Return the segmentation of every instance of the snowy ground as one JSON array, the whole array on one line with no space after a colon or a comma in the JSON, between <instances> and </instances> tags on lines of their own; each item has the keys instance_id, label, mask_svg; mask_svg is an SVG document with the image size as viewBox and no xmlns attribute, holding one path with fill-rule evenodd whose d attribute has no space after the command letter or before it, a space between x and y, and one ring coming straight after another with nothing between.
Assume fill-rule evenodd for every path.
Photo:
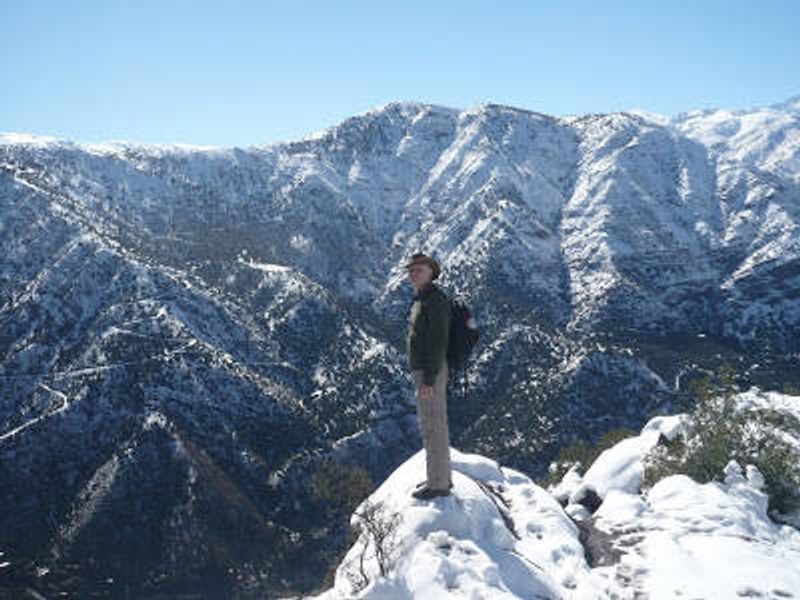
<instances>
[{"instance_id":1,"label":"snowy ground","mask_svg":"<svg viewBox=\"0 0 800 600\"><path fill-rule=\"evenodd\" d=\"M770 520L762 477L755 467L729 462L723 482L700 484L681 474L663 478L644 494L639 491L642 474L641 459L662 435L671 438L681 432L681 416L653 418L639 435L622 441L601 455L583 477L573 470L560 485L548 491L536 485L526 476L484 457L452 449L454 494L426 501L415 500L410 494L426 472L422 450L402 464L364 503L383 503L385 516L399 518L395 537L388 540L388 574L381 577L373 543L367 544L362 571L360 558L368 536L362 534L339 566L334 587L316 598L323 600L347 598L438 600L448 598L491 599L517 598L610 599L655 599L800 598L800 530ZM765 395L745 393L741 401L800 412L800 399L773 393ZM603 502L592 516L579 502L591 488ZM594 555L590 561L583 542L588 541ZM605 548L598 561L597 548Z\"/></svg>"}]
</instances>

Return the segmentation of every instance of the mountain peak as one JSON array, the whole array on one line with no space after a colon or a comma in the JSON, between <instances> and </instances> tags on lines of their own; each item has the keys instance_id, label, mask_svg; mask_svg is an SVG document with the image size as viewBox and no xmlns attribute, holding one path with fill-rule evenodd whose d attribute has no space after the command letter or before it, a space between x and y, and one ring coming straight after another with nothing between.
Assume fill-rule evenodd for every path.
<instances>
[{"instance_id":1,"label":"mountain peak","mask_svg":"<svg viewBox=\"0 0 800 600\"><path fill-rule=\"evenodd\" d=\"M455 116L459 114L459 110L445 106L412 101L391 101L373 107L362 112L350 116L335 124L311 133L296 141L301 143L325 138L352 127L359 128L367 124L386 122L412 122L422 115L430 115Z\"/></svg>"},{"instance_id":2,"label":"mountain peak","mask_svg":"<svg viewBox=\"0 0 800 600\"><path fill-rule=\"evenodd\" d=\"M480 103L461 111L460 115L467 118L476 116L489 118L498 117L514 117L531 118L549 121L556 121L558 117L544 113L528 109L498 103L488 102L482 102Z\"/></svg>"},{"instance_id":3,"label":"mountain peak","mask_svg":"<svg viewBox=\"0 0 800 600\"><path fill-rule=\"evenodd\" d=\"M457 113L458 109L441 105L414 101L397 100L378 105L361 114L382 113L391 112L412 115L425 111L433 111L451 113Z\"/></svg>"},{"instance_id":4,"label":"mountain peak","mask_svg":"<svg viewBox=\"0 0 800 600\"><path fill-rule=\"evenodd\" d=\"M780 110L788 111L793 112L800 112L800 94L795 94L786 100L782 102L772 105L772 109L773 108Z\"/></svg>"}]
</instances>

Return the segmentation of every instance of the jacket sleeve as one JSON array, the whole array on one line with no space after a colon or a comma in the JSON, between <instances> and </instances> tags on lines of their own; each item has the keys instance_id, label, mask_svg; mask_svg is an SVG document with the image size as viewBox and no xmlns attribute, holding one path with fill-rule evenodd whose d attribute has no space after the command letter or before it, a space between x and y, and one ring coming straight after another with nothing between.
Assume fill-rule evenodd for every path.
<instances>
[{"instance_id":1,"label":"jacket sleeve","mask_svg":"<svg viewBox=\"0 0 800 600\"><path fill-rule=\"evenodd\" d=\"M449 303L444 299L437 298L429 303L427 307L426 330L425 340L426 354L425 366L423 370L423 384L428 385L433 385L438 369L442 362L446 360L450 322L450 310Z\"/></svg>"}]
</instances>

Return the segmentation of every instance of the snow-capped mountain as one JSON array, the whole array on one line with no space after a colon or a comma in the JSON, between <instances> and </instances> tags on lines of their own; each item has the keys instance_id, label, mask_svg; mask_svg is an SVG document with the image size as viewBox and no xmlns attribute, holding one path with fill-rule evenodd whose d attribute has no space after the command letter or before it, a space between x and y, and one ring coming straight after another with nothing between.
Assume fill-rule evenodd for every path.
<instances>
[{"instance_id":1,"label":"snow-capped mountain","mask_svg":"<svg viewBox=\"0 0 800 600\"><path fill-rule=\"evenodd\" d=\"M421 501L410 496L416 482L425 477L425 458L422 450L403 463L383 484L357 507L351 521L360 533L337 569L334 586L315 598L322 600L355 599L402 600L474 598L564 600L711 598L722 600L745 597L794 598L800 588L800 530L770 518L763 476L754 465L730 461L716 481L700 483L680 473L661 478L646 490L642 489L643 461L656 445L683 436L686 414L652 418L638 434L622 440L602 453L583 476L571 469L558 486L544 490L524 474L485 457L451 448L454 487L450 496ZM739 395L738 404L770 408L800 423L800 397L751 390ZM601 497L590 513L583 500L588 489ZM800 429L791 438L796 460L800 457ZM367 525L375 522L385 524L392 535L375 535L380 529Z\"/></svg>"},{"instance_id":2,"label":"snow-capped mountain","mask_svg":"<svg viewBox=\"0 0 800 600\"><path fill-rule=\"evenodd\" d=\"M800 312L800 156L797 100L748 111L702 111L662 119L629 113L559 118L489 103L465 111L416 103L390 103L299 141L246 148L87 144L20 134L0 134L0 503L1 551L63 576L80 567L83 581L174 582L301 589L316 583L336 536L310 496L307 479L324 456L366 467L379 482L420 447L411 386L402 345L410 289L401 270L405 257L418 250L433 252L443 264L442 287L467 296L482 326L465 398L459 381L450 392L453 443L531 474L542 471L564 443L593 439L611 427L640 427L650 415L667 410L683 377L731 361L751 383L797 384Z\"/></svg>"}]
</instances>

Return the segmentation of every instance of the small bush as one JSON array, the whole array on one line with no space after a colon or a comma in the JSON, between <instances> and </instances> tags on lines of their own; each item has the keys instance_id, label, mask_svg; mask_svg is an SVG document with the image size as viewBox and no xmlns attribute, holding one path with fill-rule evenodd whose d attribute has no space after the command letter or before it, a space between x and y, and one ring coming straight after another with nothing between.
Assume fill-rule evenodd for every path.
<instances>
[{"instance_id":1,"label":"small bush","mask_svg":"<svg viewBox=\"0 0 800 600\"><path fill-rule=\"evenodd\" d=\"M373 491L374 485L369 473L361 467L344 465L329 459L324 459L320 464L312 478L312 493L315 500L321 504L329 520L334 523L346 523L357 506ZM330 567L326 573L322 586L322 590L328 589L334 585L336 570L341 559L346 555L347 548L329 556ZM347 531L347 546L354 542L357 536L357 532L350 528Z\"/></svg>"},{"instance_id":2,"label":"small bush","mask_svg":"<svg viewBox=\"0 0 800 600\"><path fill-rule=\"evenodd\" d=\"M764 476L769 500L769 508L784 514L800 508L800 472L797 453L781 436L780 430L800 434L800 424L791 416L771 410L738 410L733 395L737 391L730 369L718 372L718 382L715 386L708 378L693 383L695 405L688 413L688 431L686 439L676 438L673 442L655 447L645 461L643 487L650 487L664 477L674 474L684 474L701 483L724 479L724 467L732 458L742 465L754 464Z\"/></svg>"},{"instance_id":3,"label":"small bush","mask_svg":"<svg viewBox=\"0 0 800 600\"><path fill-rule=\"evenodd\" d=\"M784 382L782 392L787 395L800 396L800 385L795 384L790 382Z\"/></svg>"},{"instance_id":4,"label":"small bush","mask_svg":"<svg viewBox=\"0 0 800 600\"><path fill-rule=\"evenodd\" d=\"M402 514L390 512L382 502L373 502L368 497L375 487L367 471L361 467L343 465L330 460L323 460L312 478L313 495L316 500L324 505L326 512L331 516L338 519L349 518L352 512L354 524L348 531L347 540L348 546L355 542L362 536L362 544L355 567L348 568L345 574L356 592L365 588L371 582L365 564L370 550L379 567L379 576L386 576L394 564L395 555L399 542L399 526L402 520ZM333 586L338 563L326 573L324 584L325 589ZM346 551L337 557L336 564L345 555Z\"/></svg>"},{"instance_id":5,"label":"small bush","mask_svg":"<svg viewBox=\"0 0 800 600\"><path fill-rule=\"evenodd\" d=\"M327 458L321 462L312 479L313 498L324 505L327 512L332 516L349 516L356 506L372 492L374 485L368 472L363 467L343 465Z\"/></svg>"},{"instance_id":6,"label":"small bush","mask_svg":"<svg viewBox=\"0 0 800 600\"><path fill-rule=\"evenodd\" d=\"M354 514L355 522L353 532L355 537L363 536L362 546L358 555L357 570L351 567L346 573L354 592L359 592L369 585L370 579L365 566L368 551L371 546L373 555L379 567L379 576L384 577L389 574L395 563L401 540L399 536L400 532L399 526L403 519L400 513L389 510L383 502L374 502L368 499L362 505Z\"/></svg>"}]
</instances>

